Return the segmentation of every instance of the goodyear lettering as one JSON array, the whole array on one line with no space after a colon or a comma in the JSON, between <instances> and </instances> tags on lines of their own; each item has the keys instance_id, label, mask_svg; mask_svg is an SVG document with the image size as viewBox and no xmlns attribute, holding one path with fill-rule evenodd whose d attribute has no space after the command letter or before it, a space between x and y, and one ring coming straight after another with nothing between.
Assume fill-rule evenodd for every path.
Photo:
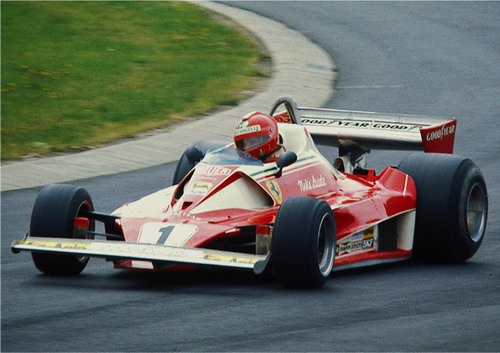
<instances>
[{"instance_id":1,"label":"goodyear lettering","mask_svg":"<svg viewBox=\"0 0 500 353\"><path fill-rule=\"evenodd\" d=\"M455 125L447 126L443 125L440 130L438 130L427 133L426 137L426 141L442 140L445 136L451 135L455 133Z\"/></svg>"},{"instance_id":2,"label":"goodyear lettering","mask_svg":"<svg viewBox=\"0 0 500 353\"><path fill-rule=\"evenodd\" d=\"M309 125L328 125L332 123L332 121L321 119L317 119L303 118L302 120L301 118L302 124Z\"/></svg>"},{"instance_id":3,"label":"goodyear lettering","mask_svg":"<svg viewBox=\"0 0 500 353\"><path fill-rule=\"evenodd\" d=\"M379 129L396 130L408 130L409 128L410 127L406 125L394 124L375 124L374 123L373 128Z\"/></svg>"},{"instance_id":4,"label":"goodyear lettering","mask_svg":"<svg viewBox=\"0 0 500 353\"><path fill-rule=\"evenodd\" d=\"M362 121L348 120L332 119L310 118L304 118L301 120L303 125L309 125L323 126L342 127L362 128L371 129L389 130L396 131L409 131L416 130L420 129L420 125L409 124L399 123L386 123L371 121Z\"/></svg>"}]
</instances>

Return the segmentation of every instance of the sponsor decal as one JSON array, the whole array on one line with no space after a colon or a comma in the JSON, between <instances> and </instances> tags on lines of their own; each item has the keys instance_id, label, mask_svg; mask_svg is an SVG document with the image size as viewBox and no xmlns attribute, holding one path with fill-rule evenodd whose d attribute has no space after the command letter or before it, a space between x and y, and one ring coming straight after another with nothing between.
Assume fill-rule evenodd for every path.
<instances>
[{"instance_id":1,"label":"sponsor decal","mask_svg":"<svg viewBox=\"0 0 500 353\"><path fill-rule=\"evenodd\" d=\"M195 182L191 184L186 192L187 195L191 195L202 196L206 195L212 187L214 183L206 182Z\"/></svg>"},{"instance_id":2,"label":"sponsor decal","mask_svg":"<svg viewBox=\"0 0 500 353\"><path fill-rule=\"evenodd\" d=\"M303 125L316 125L336 127L356 128L377 129L383 130L402 131L408 131L419 130L421 127L421 125L410 124L400 123L378 122L374 121L362 121L344 120L338 119L334 120L332 119L310 118L302 118L301 120Z\"/></svg>"},{"instance_id":3,"label":"sponsor decal","mask_svg":"<svg viewBox=\"0 0 500 353\"><path fill-rule=\"evenodd\" d=\"M336 253L339 254L344 253L348 253L355 252L355 251L363 249L363 245L362 242L358 242L353 242L342 244L338 244Z\"/></svg>"},{"instance_id":4,"label":"sponsor decal","mask_svg":"<svg viewBox=\"0 0 500 353\"><path fill-rule=\"evenodd\" d=\"M203 175L210 176L225 176L230 174L231 173L231 169L224 167L220 166L204 165L200 165L196 168L197 172Z\"/></svg>"},{"instance_id":5,"label":"sponsor decal","mask_svg":"<svg viewBox=\"0 0 500 353\"><path fill-rule=\"evenodd\" d=\"M272 181L266 181L266 185L269 191L278 204L281 204L283 200L282 193L282 192L279 185L275 180L270 180Z\"/></svg>"},{"instance_id":6,"label":"sponsor decal","mask_svg":"<svg viewBox=\"0 0 500 353\"><path fill-rule=\"evenodd\" d=\"M320 176L316 177L312 174L311 178L303 179L299 179L297 182L301 192L305 192L320 188L326 186L326 181L323 175L318 175Z\"/></svg>"},{"instance_id":7,"label":"sponsor decal","mask_svg":"<svg viewBox=\"0 0 500 353\"><path fill-rule=\"evenodd\" d=\"M215 254L205 253L202 258L206 260L213 261L217 261L233 263L252 264L257 262L253 259L242 257Z\"/></svg>"},{"instance_id":8,"label":"sponsor decal","mask_svg":"<svg viewBox=\"0 0 500 353\"><path fill-rule=\"evenodd\" d=\"M284 112L277 115L274 115L273 118L279 123L291 123L291 119L288 114L287 112Z\"/></svg>"},{"instance_id":9,"label":"sponsor decal","mask_svg":"<svg viewBox=\"0 0 500 353\"><path fill-rule=\"evenodd\" d=\"M363 239L362 245L362 249L369 249L373 248L374 244L374 238L366 238L368 239Z\"/></svg>"},{"instance_id":10,"label":"sponsor decal","mask_svg":"<svg viewBox=\"0 0 500 353\"><path fill-rule=\"evenodd\" d=\"M354 234L348 237L343 239L337 244L336 251L336 255L342 255L359 252L370 249L374 248L375 243L374 234L374 227L371 227L365 230Z\"/></svg>"},{"instance_id":11,"label":"sponsor decal","mask_svg":"<svg viewBox=\"0 0 500 353\"><path fill-rule=\"evenodd\" d=\"M96 244L95 251L107 252L112 247L113 251L122 254L128 254L134 256L138 254L152 260L158 259L162 259L166 261L173 261L186 262L185 259L199 259L201 255L200 251L187 248L177 247L156 246L157 244L153 244L154 246L148 243L146 244L137 243L129 244L126 243L122 244L116 243L118 244Z\"/></svg>"},{"instance_id":12,"label":"sponsor decal","mask_svg":"<svg viewBox=\"0 0 500 353\"><path fill-rule=\"evenodd\" d=\"M455 125L445 126L444 124L441 128L441 129L429 132L425 137L426 141L442 140L445 136L451 135L455 133Z\"/></svg>"},{"instance_id":13,"label":"sponsor decal","mask_svg":"<svg viewBox=\"0 0 500 353\"><path fill-rule=\"evenodd\" d=\"M241 122L238 128L240 129L248 127L250 123L249 122L248 120L245 120Z\"/></svg>"},{"instance_id":14,"label":"sponsor decal","mask_svg":"<svg viewBox=\"0 0 500 353\"><path fill-rule=\"evenodd\" d=\"M236 136L253 132L257 132L261 130L261 126L259 125L252 125L254 126L241 127L235 131L235 136Z\"/></svg>"},{"instance_id":15,"label":"sponsor decal","mask_svg":"<svg viewBox=\"0 0 500 353\"><path fill-rule=\"evenodd\" d=\"M374 237L374 233L375 227L372 227L368 228L362 232L363 234L363 238L366 239L372 238Z\"/></svg>"},{"instance_id":16,"label":"sponsor decal","mask_svg":"<svg viewBox=\"0 0 500 353\"><path fill-rule=\"evenodd\" d=\"M26 245L45 248L62 249L86 249L90 248L90 244L75 243L67 242L44 241L34 240L28 240L18 243Z\"/></svg>"}]
</instances>

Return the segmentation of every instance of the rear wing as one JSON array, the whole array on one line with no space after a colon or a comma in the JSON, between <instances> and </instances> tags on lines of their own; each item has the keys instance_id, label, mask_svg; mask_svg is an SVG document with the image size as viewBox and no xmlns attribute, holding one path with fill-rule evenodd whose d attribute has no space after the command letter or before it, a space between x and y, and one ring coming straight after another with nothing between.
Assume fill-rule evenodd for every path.
<instances>
[{"instance_id":1,"label":"rear wing","mask_svg":"<svg viewBox=\"0 0 500 353\"><path fill-rule=\"evenodd\" d=\"M330 109L304 108L298 107L292 99L284 97L275 102L271 113L278 122L299 124L304 125L317 143L336 146L347 149L360 148L368 152L371 149L412 150L418 150L430 153L453 153L455 134L457 123L455 119L401 114L391 114ZM284 103L286 111L274 115L277 108Z\"/></svg>"}]
</instances>

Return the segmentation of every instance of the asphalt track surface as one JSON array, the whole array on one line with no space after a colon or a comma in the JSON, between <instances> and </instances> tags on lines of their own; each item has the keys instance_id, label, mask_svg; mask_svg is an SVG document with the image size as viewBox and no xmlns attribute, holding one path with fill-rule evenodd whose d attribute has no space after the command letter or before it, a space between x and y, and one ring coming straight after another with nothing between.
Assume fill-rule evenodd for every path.
<instances>
[{"instance_id":1,"label":"asphalt track surface","mask_svg":"<svg viewBox=\"0 0 500 353\"><path fill-rule=\"evenodd\" d=\"M336 94L328 106L337 108L434 115L456 116L459 122L456 152L475 160L485 175L490 196L490 212L486 237L477 255L464 265L441 265L409 263L336 273L321 291L302 291L283 289L269 277L256 278L251 274L227 271L156 275L115 271L100 259L92 261L81 276L74 278L56 278L37 274L27 254L13 255L7 250L11 240L21 235L26 228L37 189L2 192L2 351L500 351L500 279L499 160L499 53L498 44L500 4L495 2L435 3L255 2L251 3L232 3L278 20L306 34L332 54L339 69ZM106 212L121 204L164 186L170 182L176 164L170 163L162 166L74 182L89 189L97 209ZM401 155L374 151L369 160L376 166Z\"/></svg>"}]
</instances>

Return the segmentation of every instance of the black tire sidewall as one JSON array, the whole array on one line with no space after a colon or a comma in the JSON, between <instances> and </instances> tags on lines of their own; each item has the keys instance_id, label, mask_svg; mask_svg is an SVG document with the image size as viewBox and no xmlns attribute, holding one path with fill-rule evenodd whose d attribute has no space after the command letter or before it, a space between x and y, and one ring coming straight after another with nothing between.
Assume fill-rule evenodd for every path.
<instances>
[{"instance_id":1,"label":"black tire sidewall","mask_svg":"<svg viewBox=\"0 0 500 353\"><path fill-rule=\"evenodd\" d=\"M85 189L63 184L54 184L46 187L41 190L34 204L31 217L29 235L41 237L72 238L73 234L73 222L79 211L82 206L91 211L94 209L90 196Z\"/></svg>"},{"instance_id":2,"label":"black tire sidewall","mask_svg":"<svg viewBox=\"0 0 500 353\"><path fill-rule=\"evenodd\" d=\"M306 197L290 197L283 203L278 213L273 232L272 245L272 259L274 276L285 286L318 288L324 285L328 277L322 274L318 265L318 232L322 221L330 223L333 235L333 241L335 241L335 224L331 209L325 201ZM333 247L333 257L335 250L335 242Z\"/></svg>"},{"instance_id":3,"label":"black tire sidewall","mask_svg":"<svg viewBox=\"0 0 500 353\"><path fill-rule=\"evenodd\" d=\"M89 194L85 189L70 185L60 184L55 184L44 187L40 192L35 201L31 217L29 236L34 237L73 238L74 219L83 210L94 211L93 204ZM88 262L88 257L81 257L69 255L64 255L40 253L33 252L32 255L33 260L37 268L42 272L49 274L58 274L67 275L78 274L84 269ZM95 222L91 220L89 230L95 230Z\"/></svg>"},{"instance_id":4,"label":"black tire sidewall","mask_svg":"<svg viewBox=\"0 0 500 353\"><path fill-rule=\"evenodd\" d=\"M471 161L466 159L460 166L453 184L452 189L461 192L452 192L450 196L450 212L449 217L453 220L452 225L456 226L452 233L449 233L448 244L451 251L450 257L451 261L458 262L462 262L473 256L479 248L482 242L484 235L477 241L473 241L470 236L467 224L467 204L470 192L475 185L481 188L485 194L487 193L484 179L478 167Z\"/></svg>"},{"instance_id":5,"label":"black tire sidewall","mask_svg":"<svg viewBox=\"0 0 500 353\"><path fill-rule=\"evenodd\" d=\"M486 186L482 175L478 167L469 159L457 155L439 154L413 154L404 159L397 168L411 176L417 187L417 206L414 245L414 256L418 259L442 262L462 262L473 256L480 246L482 238L477 242L472 241L469 235L467 225L467 200L472 187L477 184L486 192Z\"/></svg>"}]
</instances>

